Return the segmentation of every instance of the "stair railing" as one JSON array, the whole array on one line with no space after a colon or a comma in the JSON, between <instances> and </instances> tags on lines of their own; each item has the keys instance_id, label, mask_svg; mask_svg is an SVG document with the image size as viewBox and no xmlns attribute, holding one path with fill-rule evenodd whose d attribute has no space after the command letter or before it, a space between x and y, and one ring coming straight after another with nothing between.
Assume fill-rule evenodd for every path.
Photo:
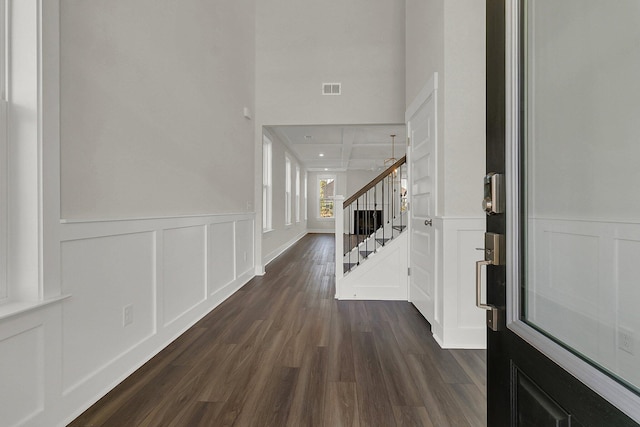
<instances>
[{"instance_id":1,"label":"stair railing","mask_svg":"<svg viewBox=\"0 0 640 427\"><path fill-rule=\"evenodd\" d=\"M341 210L339 202L342 197L336 196L336 273L338 277L350 271L382 246L402 232L406 226L403 214L406 210L406 156L404 156L344 201Z\"/></svg>"}]
</instances>

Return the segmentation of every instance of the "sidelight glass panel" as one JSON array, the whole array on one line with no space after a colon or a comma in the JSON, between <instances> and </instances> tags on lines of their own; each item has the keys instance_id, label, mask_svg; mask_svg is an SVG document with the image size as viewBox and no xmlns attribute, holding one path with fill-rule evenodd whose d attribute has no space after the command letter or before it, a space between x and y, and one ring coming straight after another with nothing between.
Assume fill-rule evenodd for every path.
<instances>
[{"instance_id":1,"label":"sidelight glass panel","mask_svg":"<svg viewBox=\"0 0 640 427\"><path fill-rule=\"evenodd\" d=\"M524 2L523 15L524 81L522 86L524 175L523 297L521 312L523 320L636 392L640 391L640 219L640 27L640 3L636 0L529 0Z\"/></svg>"}]
</instances>

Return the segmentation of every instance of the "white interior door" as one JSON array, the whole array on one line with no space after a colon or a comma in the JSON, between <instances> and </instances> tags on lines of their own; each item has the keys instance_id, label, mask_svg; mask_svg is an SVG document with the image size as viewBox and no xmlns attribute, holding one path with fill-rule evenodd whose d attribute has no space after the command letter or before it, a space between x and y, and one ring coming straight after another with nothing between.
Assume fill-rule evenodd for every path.
<instances>
[{"instance_id":1,"label":"white interior door","mask_svg":"<svg viewBox=\"0 0 640 427\"><path fill-rule=\"evenodd\" d=\"M436 93L435 83L437 75L433 79L422 92L407 112L407 124L410 141L408 152L410 190L410 266L409 299L429 322L435 321L435 303L437 299L435 283L436 273L436 228L434 222L436 203Z\"/></svg>"}]
</instances>

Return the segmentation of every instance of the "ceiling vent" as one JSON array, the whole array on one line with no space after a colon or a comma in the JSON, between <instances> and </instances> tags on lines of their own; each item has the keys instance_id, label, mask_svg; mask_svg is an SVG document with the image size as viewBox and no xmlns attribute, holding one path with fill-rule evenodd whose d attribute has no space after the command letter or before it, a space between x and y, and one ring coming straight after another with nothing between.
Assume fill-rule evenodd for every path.
<instances>
[{"instance_id":1,"label":"ceiling vent","mask_svg":"<svg viewBox=\"0 0 640 427\"><path fill-rule=\"evenodd\" d=\"M341 95L341 83L323 83L322 88L322 94L325 95Z\"/></svg>"}]
</instances>

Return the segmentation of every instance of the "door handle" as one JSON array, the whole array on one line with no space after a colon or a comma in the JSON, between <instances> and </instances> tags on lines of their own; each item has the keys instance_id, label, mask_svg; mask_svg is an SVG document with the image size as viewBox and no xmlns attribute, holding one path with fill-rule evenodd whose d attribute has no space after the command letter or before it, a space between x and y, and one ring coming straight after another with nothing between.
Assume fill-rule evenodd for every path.
<instances>
[{"instance_id":1,"label":"door handle","mask_svg":"<svg viewBox=\"0 0 640 427\"><path fill-rule=\"evenodd\" d=\"M432 219L426 219L424 222L425 226L432 226Z\"/></svg>"},{"instance_id":2,"label":"door handle","mask_svg":"<svg viewBox=\"0 0 640 427\"><path fill-rule=\"evenodd\" d=\"M498 331L500 310L497 308L482 301L481 278L482 280L482 267L490 265L504 265L504 236L496 233L485 233L485 245L484 249L485 255L485 259L476 262L476 306L481 309L486 310L487 316L487 326L494 331Z\"/></svg>"},{"instance_id":3,"label":"door handle","mask_svg":"<svg viewBox=\"0 0 640 427\"><path fill-rule=\"evenodd\" d=\"M476 305L479 309L490 310L495 308L482 302L482 292L481 287L482 267L486 265L491 265L493 261L487 260L481 260L476 262Z\"/></svg>"},{"instance_id":4,"label":"door handle","mask_svg":"<svg viewBox=\"0 0 640 427\"><path fill-rule=\"evenodd\" d=\"M476 262L476 306L481 309L486 310L486 317L487 325L490 329L494 331L498 331L499 322L498 320L499 312L498 308L482 302L481 280L482 274L482 267L488 265L493 265L493 262L490 260L481 260Z\"/></svg>"}]
</instances>

